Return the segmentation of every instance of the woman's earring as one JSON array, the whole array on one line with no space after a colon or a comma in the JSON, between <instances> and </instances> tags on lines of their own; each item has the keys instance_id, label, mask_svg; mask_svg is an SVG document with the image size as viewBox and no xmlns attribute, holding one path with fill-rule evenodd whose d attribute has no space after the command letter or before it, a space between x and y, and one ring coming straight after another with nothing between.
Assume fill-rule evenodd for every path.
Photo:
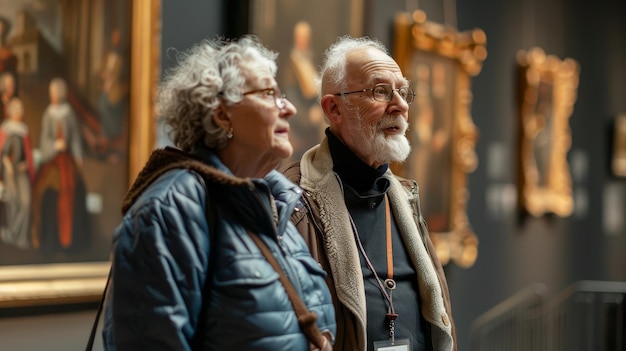
<instances>
[{"instance_id":1,"label":"woman's earring","mask_svg":"<svg viewBox=\"0 0 626 351\"><path fill-rule=\"evenodd\" d=\"M226 133L226 138L228 139L232 139L233 135L233 128L231 127Z\"/></svg>"}]
</instances>

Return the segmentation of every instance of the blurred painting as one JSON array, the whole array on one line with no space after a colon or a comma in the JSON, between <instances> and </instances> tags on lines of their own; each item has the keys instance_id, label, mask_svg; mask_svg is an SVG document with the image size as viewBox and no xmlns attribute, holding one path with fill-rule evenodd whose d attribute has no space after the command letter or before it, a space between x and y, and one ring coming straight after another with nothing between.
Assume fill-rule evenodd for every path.
<instances>
[{"instance_id":1,"label":"blurred painting","mask_svg":"<svg viewBox=\"0 0 626 351\"><path fill-rule=\"evenodd\" d=\"M569 57L562 60L554 55L548 55L539 46L526 51L520 50L517 55L518 111L518 200L521 212L536 217L552 214L562 217L570 216L574 209L572 183L567 155L571 145L571 137L569 122L577 96L579 77L579 64Z\"/></svg>"},{"instance_id":2,"label":"blurred painting","mask_svg":"<svg viewBox=\"0 0 626 351\"><path fill-rule=\"evenodd\" d=\"M425 12L418 10L411 13L397 13L394 23L394 57L410 82L416 94L415 100L409 110L409 129L407 133L412 149L407 161L390 165L395 173L404 177L417 180L419 188L421 211L429 229L429 233L442 264L453 262L464 268L472 266L477 258L478 240L467 218L466 205L468 199L467 175L476 169L478 162L474 147L478 136L478 130L471 119L471 77L479 73L486 55L486 35L481 29L461 32L448 26L427 20Z\"/></svg>"},{"instance_id":3,"label":"blurred painting","mask_svg":"<svg viewBox=\"0 0 626 351\"><path fill-rule=\"evenodd\" d=\"M251 3L251 31L255 34L270 48L279 53L278 84L281 90L299 111L294 119L290 119L290 138L295 150L290 160L297 160L309 148L319 143L324 136L324 131L327 125L323 112L318 102L319 93L316 81L323 53L339 36L349 34L355 36L361 35L362 27L362 0L341 1L323 0L313 2L301 0L256 0Z\"/></svg>"},{"instance_id":4,"label":"blurred painting","mask_svg":"<svg viewBox=\"0 0 626 351\"><path fill-rule=\"evenodd\" d=\"M121 0L0 0L0 266L98 261L107 261L112 232L121 219L120 204L128 185L128 149L130 26L131 2Z\"/></svg>"},{"instance_id":5,"label":"blurred painting","mask_svg":"<svg viewBox=\"0 0 626 351\"><path fill-rule=\"evenodd\" d=\"M420 186L420 200L424 204L423 214L427 220L429 229L434 232L443 232L449 230L452 175L452 149L451 145L453 132L454 110L454 102L456 98L456 88L455 83L457 66L452 59L440 57L431 53L418 52L413 55L411 64L412 70L406 74L412 83L416 95L415 104L411 106L409 114L409 122L410 128L408 136L412 146L412 151L407 162L406 167Z\"/></svg>"},{"instance_id":6,"label":"blurred painting","mask_svg":"<svg viewBox=\"0 0 626 351\"><path fill-rule=\"evenodd\" d=\"M613 143L612 147L611 168L614 176L621 177L626 177L626 115L621 115L616 118L614 122Z\"/></svg>"}]
</instances>

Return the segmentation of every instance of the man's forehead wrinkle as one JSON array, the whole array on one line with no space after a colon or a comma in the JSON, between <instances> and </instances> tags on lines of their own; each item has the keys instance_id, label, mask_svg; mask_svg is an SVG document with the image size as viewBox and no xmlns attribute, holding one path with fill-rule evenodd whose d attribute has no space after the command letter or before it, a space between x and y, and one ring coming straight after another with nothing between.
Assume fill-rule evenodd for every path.
<instances>
[{"instance_id":1,"label":"man's forehead wrinkle","mask_svg":"<svg viewBox=\"0 0 626 351\"><path fill-rule=\"evenodd\" d=\"M398 73L399 69L397 65L392 62L385 61L379 60L375 60L377 61L372 61L359 65L363 72L372 71L372 70L377 71L391 72Z\"/></svg>"},{"instance_id":2,"label":"man's forehead wrinkle","mask_svg":"<svg viewBox=\"0 0 626 351\"><path fill-rule=\"evenodd\" d=\"M384 53L372 48L362 48L351 51L347 53L348 62L347 70L348 74L347 85L373 85L385 83L395 85L399 82L403 86L407 85L407 80L395 61L391 57Z\"/></svg>"},{"instance_id":3,"label":"man's forehead wrinkle","mask_svg":"<svg viewBox=\"0 0 626 351\"><path fill-rule=\"evenodd\" d=\"M365 79L367 83L375 84L388 83L388 84L399 83L400 86L410 86L410 81L405 77L404 77L400 71L396 72L392 72L388 71L381 72L377 71L378 72L374 72Z\"/></svg>"}]
</instances>

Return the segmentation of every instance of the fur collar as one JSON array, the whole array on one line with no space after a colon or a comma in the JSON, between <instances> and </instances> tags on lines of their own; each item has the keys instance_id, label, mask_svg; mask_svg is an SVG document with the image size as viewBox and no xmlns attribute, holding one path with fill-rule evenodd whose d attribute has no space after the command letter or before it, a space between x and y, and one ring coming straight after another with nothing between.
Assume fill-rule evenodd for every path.
<instances>
[{"instance_id":1,"label":"fur collar","mask_svg":"<svg viewBox=\"0 0 626 351\"><path fill-rule=\"evenodd\" d=\"M166 147L153 151L148 161L137 177L125 196L122 205L122 215L126 212L147 187L161 175L169 170L181 168L191 170L199 173L206 181L210 181L218 184L255 187L249 178L239 178L220 170L207 159L203 159L196 155L189 154L172 147Z\"/></svg>"}]
</instances>

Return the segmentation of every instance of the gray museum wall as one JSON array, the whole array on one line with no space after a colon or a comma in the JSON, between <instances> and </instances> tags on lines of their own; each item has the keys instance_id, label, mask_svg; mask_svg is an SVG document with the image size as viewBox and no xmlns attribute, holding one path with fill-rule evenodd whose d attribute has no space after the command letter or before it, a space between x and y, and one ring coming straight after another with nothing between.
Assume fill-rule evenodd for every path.
<instances>
[{"instance_id":1,"label":"gray museum wall","mask_svg":"<svg viewBox=\"0 0 626 351\"><path fill-rule=\"evenodd\" d=\"M479 75L472 80L473 100L471 114L480 134L476 149L479 159L479 168L469 175L469 201L467 210L470 222L480 241L478 257L475 265L465 270L450 263L446 268L459 340L459 350L469 350L469 331L472 321L491 307L533 283L544 283L552 295L579 280L626 281L626 225L624 221L626 194L626 179L611 176L609 165L609 132L612 120L618 113L626 113L626 3L616 0L598 0L594 2L551 0L513 0L509 1L475 0L456 2L456 20L459 30L482 29L486 32L488 56ZM540 218L520 217L515 202L508 197L516 182L516 103L515 59L517 50L540 46L549 54L576 59L581 67L578 97L570 121L572 144L568 154L577 204L573 215L567 218L547 217ZM162 10L162 64L164 69L174 64L167 48L183 49L203 38L221 34L231 36L245 33L245 2L194 0L178 1L164 0ZM80 350L84 345L95 312L88 311L5 318L0 318L0 350ZM365 34L378 38L391 48L393 15L415 2L395 0L365 0ZM438 22L451 21L451 17L438 0L419 1L429 19ZM160 131L159 144L168 143ZM41 338L31 336L46 333Z\"/></svg>"}]
</instances>

